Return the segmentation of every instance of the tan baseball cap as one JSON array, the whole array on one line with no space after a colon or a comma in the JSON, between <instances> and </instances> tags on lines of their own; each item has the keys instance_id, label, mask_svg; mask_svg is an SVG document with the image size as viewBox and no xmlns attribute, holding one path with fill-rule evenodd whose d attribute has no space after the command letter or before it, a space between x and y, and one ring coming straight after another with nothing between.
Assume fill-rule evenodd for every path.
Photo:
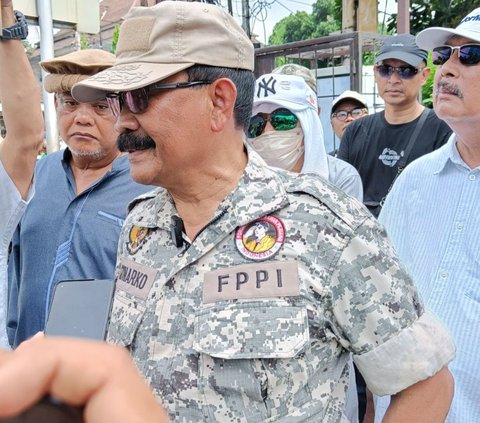
<instances>
[{"instance_id":1,"label":"tan baseball cap","mask_svg":"<svg viewBox=\"0 0 480 423\"><path fill-rule=\"evenodd\" d=\"M113 67L81 82L72 88L72 94L77 101L90 102L104 97L107 92L116 92L127 91L143 87L162 80L180 71L197 64L239 69L254 70L254 46L243 30L233 17L220 7L204 3L179 1L164 1L152 7L135 7L128 13L121 27L116 53L116 61Z\"/></svg>"}]
</instances>

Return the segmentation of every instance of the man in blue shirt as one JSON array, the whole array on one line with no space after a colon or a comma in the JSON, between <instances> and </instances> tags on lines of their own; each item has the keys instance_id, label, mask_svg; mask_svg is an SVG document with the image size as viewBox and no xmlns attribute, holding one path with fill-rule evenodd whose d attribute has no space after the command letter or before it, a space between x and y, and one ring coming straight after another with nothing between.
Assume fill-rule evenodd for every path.
<instances>
[{"instance_id":1,"label":"man in blue shirt","mask_svg":"<svg viewBox=\"0 0 480 423\"><path fill-rule=\"evenodd\" d=\"M478 207L480 200L480 105L478 98L480 91L480 7L461 20L456 29L440 28L430 28L423 31L417 36L417 44L423 48L433 50L433 62L438 65L435 80L434 106L438 116L449 124L454 132L446 145L409 165L398 179L387 198L380 217L393 241L401 259L411 273L426 304L444 323L453 335L457 348L456 359L449 365L456 382L454 399L447 419L448 423L480 422L480 366L480 339L478 335L478 324L480 320L480 262L479 258L480 242L480 221Z\"/></svg>"},{"instance_id":2,"label":"man in blue shirt","mask_svg":"<svg viewBox=\"0 0 480 423\"><path fill-rule=\"evenodd\" d=\"M137 184L130 178L128 158L118 151L116 142L118 134L114 129L115 118L103 97L88 103L80 103L71 98L70 91L73 84L111 66L115 56L102 50L89 49L75 52L42 62L43 69L49 73L44 80L45 89L55 94L55 103L60 136L67 145L66 149L49 155L38 162L36 169L36 195L27 208L13 239L13 246L9 264L9 294L7 328L10 343L13 347L37 332L43 330L54 287L61 280L90 278L113 279L119 233L125 217L128 203L140 194L151 189L147 186Z\"/></svg>"}]
</instances>

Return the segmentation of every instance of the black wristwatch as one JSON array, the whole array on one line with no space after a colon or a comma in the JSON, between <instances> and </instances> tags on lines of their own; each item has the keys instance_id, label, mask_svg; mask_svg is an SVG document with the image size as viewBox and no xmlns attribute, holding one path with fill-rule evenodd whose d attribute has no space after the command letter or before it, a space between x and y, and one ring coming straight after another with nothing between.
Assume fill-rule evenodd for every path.
<instances>
[{"instance_id":1,"label":"black wristwatch","mask_svg":"<svg viewBox=\"0 0 480 423\"><path fill-rule=\"evenodd\" d=\"M7 40L18 39L23 40L27 38L28 34L28 25L26 21L25 16L20 12L15 10L14 12L17 22L11 26L7 28L3 28L3 32L0 36L0 40Z\"/></svg>"}]
</instances>

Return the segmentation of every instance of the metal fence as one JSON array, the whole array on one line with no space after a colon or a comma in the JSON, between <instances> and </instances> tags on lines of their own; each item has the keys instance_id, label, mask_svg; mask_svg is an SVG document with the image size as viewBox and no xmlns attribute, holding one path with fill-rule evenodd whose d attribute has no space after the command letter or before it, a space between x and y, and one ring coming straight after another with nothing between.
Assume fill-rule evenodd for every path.
<instances>
[{"instance_id":1,"label":"metal fence","mask_svg":"<svg viewBox=\"0 0 480 423\"><path fill-rule=\"evenodd\" d=\"M320 114L325 136L325 144L327 151L331 151L338 147L339 140L335 136L331 128L330 119L331 104L333 99L348 89L360 92L367 98L370 113L383 109L383 100L378 96L373 78L373 58L385 36L374 33L350 32L341 34L328 36L276 46L255 49L255 73L257 77L263 74L268 73L276 67L289 63L295 63L309 68L317 80L317 91L318 103L321 109Z\"/></svg>"}]
</instances>

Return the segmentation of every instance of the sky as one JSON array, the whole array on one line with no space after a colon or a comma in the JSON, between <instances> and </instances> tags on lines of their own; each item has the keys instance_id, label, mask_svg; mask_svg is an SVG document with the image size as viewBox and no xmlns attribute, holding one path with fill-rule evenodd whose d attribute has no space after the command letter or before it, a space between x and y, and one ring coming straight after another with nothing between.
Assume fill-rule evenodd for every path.
<instances>
[{"instance_id":1,"label":"sky","mask_svg":"<svg viewBox=\"0 0 480 423\"><path fill-rule=\"evenodd\" d=\"M308 13L312 13L312 5L316 0L249 0L252 13L251 28L252 33L256 35L259 40L266 45L276 23L286 17L299 11L305 11ZM384 12L391 13L396 12L397 6L396 0L379 0L378 11L379 9L379 22L383 22ZM232 0L234 16L237 16L240 24L242 11L241 0ZM33 43L39 41L38 32L35 27L31 27L29 41ZM227 0L220 0L223 7L227 8ZM253 19L254 15L258 19ZM262 13L255 13L259 11Z\"/></svg>"},{"instance_id":2,"label":"sky","mask_svg":"<svg viewBox=\"0 0 480 423\"><path fill-rule=\"evenodd\" d=\"M312 5L316 0L250 0L250 8L254 15L255 11L262 10L262 14L258 14L258 19L251 21L251 30L257 37L260 41L266 44L275 24L292 13L299 11L305 11L308 13L312 13ZM380 0L378 3L379 17L379 22L382 22L386 11L387 14L396 12L397 8L397 4L396 0ZM241 0L232 0L234 15L240 17L242 11ZM227 1L221 0L222 5L226 7Z\"/></svg>"}]
</instances>

